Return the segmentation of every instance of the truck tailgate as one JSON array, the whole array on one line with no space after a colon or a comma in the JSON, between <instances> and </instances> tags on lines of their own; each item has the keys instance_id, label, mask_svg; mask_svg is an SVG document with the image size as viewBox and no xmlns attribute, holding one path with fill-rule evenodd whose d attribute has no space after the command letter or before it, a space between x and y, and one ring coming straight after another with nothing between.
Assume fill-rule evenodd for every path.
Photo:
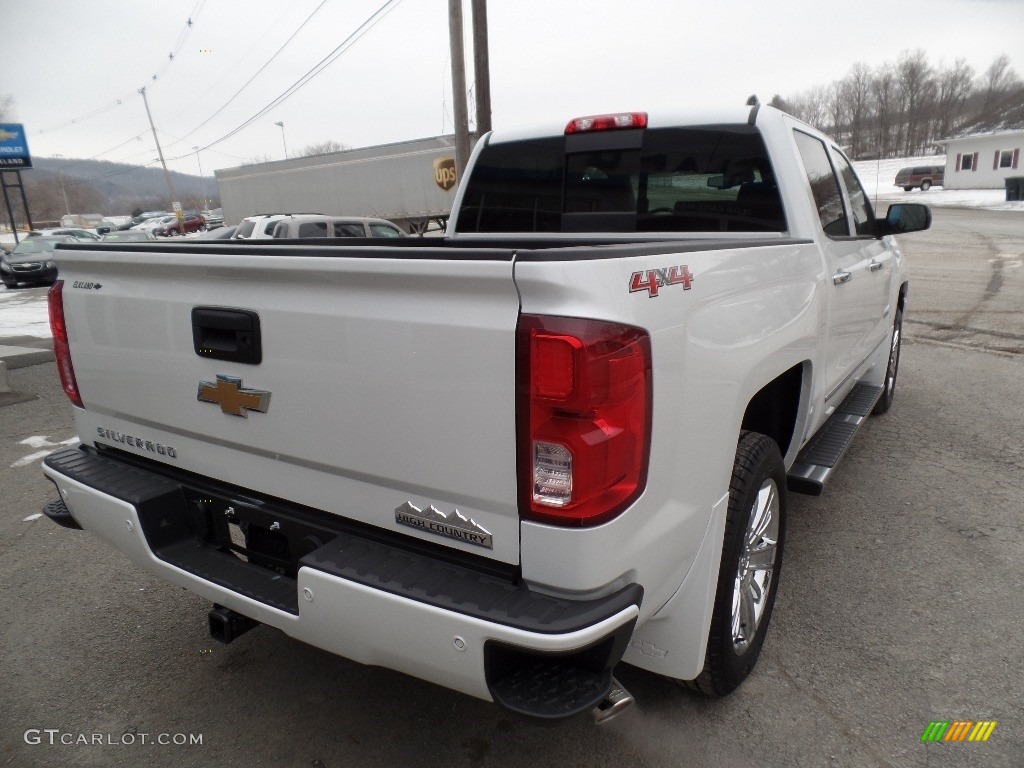
<instances>
[{"instance_id":1,"label":"truck tailgate","mask_svg":"<svg viewBox=\"0 0 1024 768\"><path fill-rule=\"evenodd\" d=\"M451 261L451 251L391 248L246 246L245 250L198 246L109 250L61 249L58 255L72 359L85 410L75 412L82 438L200 474L220 478L255 493L284 498L352 520L512 564L519 561L519 523L516 497L515 334L519 303L512 276L512 251L468 248ZM201 325L224 309L228 318L258 317L261 360L243 362L212 358L193 328L195 316ZM233 330L214 331L205 338L210 349L229 345Z\"/></svg>"}]
</instances>

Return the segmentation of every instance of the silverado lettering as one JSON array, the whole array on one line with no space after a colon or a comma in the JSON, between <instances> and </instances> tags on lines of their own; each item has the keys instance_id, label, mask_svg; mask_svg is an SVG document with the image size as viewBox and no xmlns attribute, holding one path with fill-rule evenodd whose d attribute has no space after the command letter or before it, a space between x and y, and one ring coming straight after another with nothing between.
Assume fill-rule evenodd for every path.
<instances>
[{"instance_id":1,"label":"silverado lettering","mask_svg":"<svg viewBox=\"0 0 1024 768\"><path fill-rule=\"evenodd\" d=\"M96 429L98 436L109 440L145 450L172 458L177 458L177 452L175 448L156 443L119 432L100 427Z\"/></svg>"}]
</instances>

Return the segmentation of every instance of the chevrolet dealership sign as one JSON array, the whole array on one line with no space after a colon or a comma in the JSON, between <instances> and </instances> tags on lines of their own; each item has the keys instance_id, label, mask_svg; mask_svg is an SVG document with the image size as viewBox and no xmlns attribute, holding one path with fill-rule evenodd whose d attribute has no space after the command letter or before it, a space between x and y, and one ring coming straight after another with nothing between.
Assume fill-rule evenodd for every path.
<instances>
[{"instance_id":1,"label":"chevrolet dealership sign","mask_svg":"<svg viewBox=\"0 0 1024 768\"><path fill-rule=\"evenodd\" d=\"M23 124L8 124L0 123L0 170L31 168L32 166Z\"/></svg>"}]
</instances>

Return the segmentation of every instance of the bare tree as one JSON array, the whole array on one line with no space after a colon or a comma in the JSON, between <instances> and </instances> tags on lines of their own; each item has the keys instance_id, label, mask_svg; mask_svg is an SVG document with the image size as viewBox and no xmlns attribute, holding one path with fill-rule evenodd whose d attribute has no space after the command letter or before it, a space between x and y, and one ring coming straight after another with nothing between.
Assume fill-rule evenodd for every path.
<instances>
[{"instance_id":1,"label":"bare tree","mask_svg":"<svg viewBox=\"0 0 1024 768\"><path fill-rule=\"evenodd\" d=\"M936 75L936 124L935 129L940 137L950 137L961 122L966 102L971 93L974 71L962 58L957 60L952 67L941 69Z\"/></svg>"},{"instance_id":2,"label":"bare tree","mask_svg":"<svg viewBox=\"0 0 1024 768\"><path fill-rule=\"evenodd\" d=\"M837 80L832 83L825 92L825 105L831 125L830 133L841 143L844 137L844 129L849 122L848 102L849 102L847 82L843 80Z\"/></svg>"},{"instance_id":3,"label":"bare tree","mask_svg":"<svg viewBox=\"0 0 1024 768\"><path fill-rule=\"evenodd\" d=\"M795 97L790 103L792 110L791 114L808 124L815 127L823 127L828 115L827 104L827 93L824 87L816 86Z\"/></svg>"},{"instance_id":4,"label":"bare tree","mask_svg":"<svg viewBox=\"0 0 1024 768\"><path fill-rule=\"evenodd\" d=\"M26 195L31 202L32 220L49 221L57 221L66 213L103 212L107 203L106 196L90 183L65 176L62 181L57 172L40 169L33 169L25 172L23 179Z\"/></svg>"},{"instance_id":5,"label":"bare tree","mask_svg":"<svg viewBox=\"0 0 1024 768\"><path fill-rule=\"evenodd\" d=\"M869 122L872 105L872 76L870 68L864 63L858 61L851 69L846 78L846 91L848 99L850 145L852 155L855 159L865 152L867 145L871 142L869 136Z\"/></svg>"},{"instance_id":6,"label":"bare tree","mask_svg":"<svg viewBox=\"0 0 1024 768\"><path fill-rule=\"evenodd\" d=\"M875 112L876 139L878 144L878 149L881 156L892 156L898 139L899 131L898 127L897 102L895 80L893 73L883 68L872 80L871 86Z\"/></svg>"},{"instance_id":7,"label":"bare tree","mask_svg":"<svg viewBox=\"0 0 1024 768\"><path fill-rule=\"evenodd\" d=\"M302 157L326 154L343 151L352 148L347 145L346 145L330 139L324 141L307 145L297 156Z\"/></svg>"},{"instance_id":8,"label":"bare tree","mask_svg":"<svg viewBox=\"0 0 1024 768\"><path fill-rule=\"evenodd\" d=\"M934 100L935 86L931 68L928 63L926 53L921 49L911 52L903 52L897 64L897 91L903 119L903 132L902 151L909 156L921 151L926 143L925 133L927 126L926 113Z\"/></svg>"},{"instance_id":9,"label":"bare tree","mask_svg":"<svg viewBox=\"0 0 1024 768\"><path fill-rule=\"evenodd\" d=\"M995 59L982 76L982 80L985 90L985 99L981 111L983 117L993 117L999 105L1007 95L1012 93L1021 87L1020 80L1016 73L1010 66L1010 58L1003 53Z\"/></svg>"},{"instance_id":10,"label":"bare tree","mask_svg":"<svg viewBox=\"0 0 1024 768\"><path fill-rule=\"evenodd\" d=\"M782 111L791 114L795 114L793 105L779 94L775 94L770 101L769 105Z\"/></svg>"},{"instance_id":11,"label":"bare tree","mask_svg":"<svg viewBox=\"0 0 1024 768\"><path fill-rule=\"evenodd\" d=\"M265 153L263 154L255 155L243 161L240 165L245 166L272 162L273 160L270 155Z\"/></svg>"}]
</instances>

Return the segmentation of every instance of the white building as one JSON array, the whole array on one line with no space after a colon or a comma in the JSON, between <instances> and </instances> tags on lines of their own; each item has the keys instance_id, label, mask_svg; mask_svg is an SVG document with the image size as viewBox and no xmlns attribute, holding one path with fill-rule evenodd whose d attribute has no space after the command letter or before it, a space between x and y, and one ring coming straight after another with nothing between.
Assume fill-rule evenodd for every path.
<instances>
[{"instance_id":1,"label":"white building","mask_svg":"<svg viewBox=\"0 0 1024 768\"><path fill-rule=\"evenodd\" d=\"M1024 130L1005 131L973 135L937 142L946 148L946 164L943 185L944 189L967 189L1004 188L1006 178L1024 176L1024 169L1021 165L1021 156L1024 145Z\"/></svg>"}]
</instances>

